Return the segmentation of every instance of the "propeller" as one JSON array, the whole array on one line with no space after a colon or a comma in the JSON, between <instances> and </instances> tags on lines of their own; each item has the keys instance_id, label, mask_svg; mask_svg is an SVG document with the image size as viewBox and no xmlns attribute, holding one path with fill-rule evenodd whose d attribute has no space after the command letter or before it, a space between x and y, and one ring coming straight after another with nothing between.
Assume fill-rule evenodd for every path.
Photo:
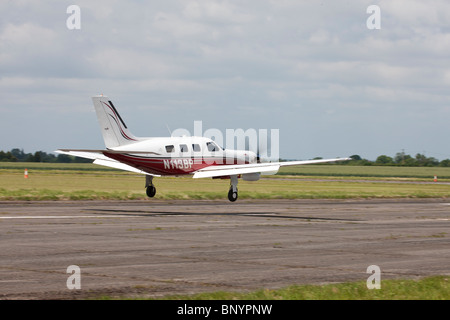
<instances>
[{"instance_id":1,"label":"propeller","mask_svg":"<svg viewBox=\"0 0 450 320\"><path fill-rule=\"evenodd\" d=\"M245 150L252 151L256 156L256 163L269 163L275 161L279 161L279 134L278 130L272 129L270 136L268 138L267 129L260 129L258 133L257 139L253 139L245 140Z\"/></svg>"},{"instance_id":2,"label":"propeller","mask_svg":"<svg viewBox=\"0 0 450 320\"><path fill-rule=\"evenodd\" d=\"M257 163L269 163L273 161L279 161L278 156L278 148L279 148L277 143L272 143L272 139L271 138L268 142L267 136L266 139L261 139L261 137L260 137L256 152L256 157ZM277 156L278 157L274 157L274 153L275 151L275 156Z\"/></svg>"},{"instance_id":3,"label":"propeller","mask_svg":"<svg viewBox=\"0 0 450 320\"><path fill-rule=\"evenodd\" d=\"M256 157L257 163L271 162L266 158L267 156L267 144L265 147L261 148L261 147L258 143L258 147L256 153Z\"/></svg>"}]
</instances>

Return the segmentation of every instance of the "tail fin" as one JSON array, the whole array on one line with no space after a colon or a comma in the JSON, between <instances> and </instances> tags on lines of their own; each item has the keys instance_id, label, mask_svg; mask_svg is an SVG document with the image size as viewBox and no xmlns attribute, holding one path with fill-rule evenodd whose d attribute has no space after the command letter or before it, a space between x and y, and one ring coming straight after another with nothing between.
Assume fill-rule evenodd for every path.
<instances>
[{"instance_id":1,"label":"tail fin","mask_svg":"<svg viewBox=\"0 0 450 320\"><path fill-rule=\"evenodd\" d=\"M112 148L133 143L140 140L130 132L111 101L105 96L94 96L92 98L104 140L105 144L107 148Z\"/></svg>"}]
</instances>

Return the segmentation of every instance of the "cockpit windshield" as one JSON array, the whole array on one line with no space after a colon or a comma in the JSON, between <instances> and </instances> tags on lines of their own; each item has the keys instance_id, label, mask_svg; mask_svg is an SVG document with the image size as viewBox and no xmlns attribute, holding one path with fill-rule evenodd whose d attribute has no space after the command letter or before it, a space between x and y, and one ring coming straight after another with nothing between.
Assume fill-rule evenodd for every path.
<instances>
[{"instance_id":1,"label":"cockpit windshield","mask_svg":"<svg viewBox=\"0 0 450 320\"><path fill-rule=\"evenodd\" d=\"M208 151L212 152L216 152L224 149L220 147L214 142L212 141L206 143Z\"/></svg>"}]
</instances>

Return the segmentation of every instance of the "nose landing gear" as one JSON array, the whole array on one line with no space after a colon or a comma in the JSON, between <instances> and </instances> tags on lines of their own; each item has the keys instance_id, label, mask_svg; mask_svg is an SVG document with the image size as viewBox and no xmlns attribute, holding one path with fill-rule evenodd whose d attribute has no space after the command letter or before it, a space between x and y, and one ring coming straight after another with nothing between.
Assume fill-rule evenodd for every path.
<instances>
[{"instance_id":1,"label":"nose landing gear","mask_svg":"<svg viewBox=\"0 0 450 320\"><path fill-rule=\"evenodd\" d=\"M156 188L152 185L153 186L148 186L146 189L146 193L148 197L154 197L156 193Z\"/></svg>"},{"instance_id":2,"label":"nose landing gear","mask_svg":"<svg viewBox=\"0 0 450 320\"><path fill-rule=\"evenodd\" d=\"M148 197L154 197L156 193L156 189L152 182L154 176L146 175L146 186L145 184L146 189L146 193Z\"/></svg>"},{"instance_id":3,"label":"nose landing gear","mask_svg":"<svg viewBox=\"0 0 450 320\"><path fill-rule=\"evenodd\" d=\"M238 196L238 191L237 187L238 181L238 177L235 175L231 176L230 177L230 188L228 193L228 197L229 201L233 202L237 200Z\"/></svg>"}]
</instances>

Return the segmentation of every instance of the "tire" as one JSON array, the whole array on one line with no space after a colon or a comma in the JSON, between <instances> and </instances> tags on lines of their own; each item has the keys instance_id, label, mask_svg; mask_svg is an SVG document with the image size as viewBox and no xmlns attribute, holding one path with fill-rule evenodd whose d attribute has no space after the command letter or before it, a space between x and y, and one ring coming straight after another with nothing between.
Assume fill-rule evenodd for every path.
<instances>
[{"instance_id":1,"label":"tire","mask_svg":"<svg viewBox=\"0 0 450 320\"><path fill-rule=\"evenodd\" d=\"M231 190L230 188L228 195L228 197L229 201L233 202L237 200L238 196L237 190L236 192L233 192L232 188Z\"/></svg>"},{"instance_id":2,"label":"tire","mask_svg":"<svg viewBox=\"0 0 450 320\"><path fill-rule=\"evenodd\" d=\"M149 198L150 196L150 198L155 196L156 192L156 188L153 186L148 186L146 190L146 193Z\"/></svg>"}]
</instances>

